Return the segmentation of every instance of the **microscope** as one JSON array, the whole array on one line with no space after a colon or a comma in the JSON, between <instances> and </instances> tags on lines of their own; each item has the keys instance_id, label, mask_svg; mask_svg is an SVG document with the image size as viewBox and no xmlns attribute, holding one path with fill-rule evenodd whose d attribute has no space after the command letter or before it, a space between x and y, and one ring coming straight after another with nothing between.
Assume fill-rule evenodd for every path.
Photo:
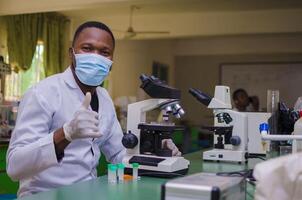
<instances>
[{"instance_id":1,"label":"microscope","mask_svg":"<svg viewBox=\"0 0 302 200\"><path fill-rule=\"evenodd\" d=\"M186 174L190 163L189 161L180 156L172 156L172 151L169 149L162 148L162 139L170 139L173 132L179 130L184 130L183 126L177 126L168 120L172 114L175 118L180 118L184 115L184 111L179 104L180 98L180 90L168 86L163 82L153 76L147 76L143 74L140 77L142 83L140 87L152 98L128 105L127 124L128 133L125 134L122 140L122 144L127 148L126 155L123 160L126 167L126 174L130 169L132 163L140 163L139 175L157 176L164 177L171 177ZM156 122L152 122L148 123L146 120L146 113L158 108L162 111L162 121L158 123Z\"/></svg>"},{"instance_id":2,"label":"microscope","mask_svg":"<svg viewBox=\"0 0 302 200\"><path fill-rule=\"evenodd\" d=\"M235 111L230 108L232 108L230 98L230 88L226 86L216 86L215 90L215 94L214 98L211 97L197 89L189 89L190 94L191 94L200 102L208 107L208 108L213 109L214 117L214 126L210 127L202 127L214 133L214 148L215 149L203 152L203 160L225 161L229 161L241 163L243 162L247 162L248 134L248 117L246 113Z\"/></svg>"}]
</instances>

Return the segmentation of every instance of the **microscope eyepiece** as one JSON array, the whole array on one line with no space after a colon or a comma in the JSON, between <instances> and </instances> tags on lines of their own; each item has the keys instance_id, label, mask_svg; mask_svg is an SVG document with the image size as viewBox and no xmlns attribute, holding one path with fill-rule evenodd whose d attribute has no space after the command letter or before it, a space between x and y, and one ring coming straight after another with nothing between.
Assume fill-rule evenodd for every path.
<instances>
[{"instance_id":1,"label":"microscope eyepiece","mask_svg":"<svg viewBox=\"0 0 302 200\"><path fill-rule=\"evenodd\" d=\"M141 74L140 76L140 80L143 82L147 80L148 78L145 74Z\"/></svg>"},{"instance_id":2,"label":"microscope eyepiece","mask_svg":"<svg viewBox=\"0 0 302 200\"><path fill-rule=\"evenodd\" d=\"M154 98L159 98L176 99L180 99L181 95L181 94L180 90L172 87L168 85L163 81L154 76L148 76L144 74L141 74L140 78L141 82L142 82L140 87L151 97Z\"/></svg>"},{"instance_id":3,"label":"microscope eyepiece","mask_svg":"<svg viewBox=\"0 0 302 200\"><path fill-rule=\"evenodd\" d=\"M190 94L194 97L200 102L206 106L208 106L210 103L212 99L213 98L208 95L204 93L199 90L194 88L190 88L189 91Z\"/></svg>"}]
</instances>

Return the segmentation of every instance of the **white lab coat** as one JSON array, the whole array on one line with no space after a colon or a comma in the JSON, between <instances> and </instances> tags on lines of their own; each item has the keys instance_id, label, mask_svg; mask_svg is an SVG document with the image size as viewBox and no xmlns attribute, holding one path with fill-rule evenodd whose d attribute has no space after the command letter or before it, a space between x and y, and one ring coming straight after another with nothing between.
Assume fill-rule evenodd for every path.
<instances>
[{"instance_id":1,"label":"white lab coat","mask_svg":"<svg viewBox=\"0 0 302 200\"><path fill-rule=\"evenodd\" d=\"M116 116L115 110L111 99L105 89L98 87L96 91L99 99L100 131L103 135L100 139L78 139L71 142L65 149L63 159L58 163L54 149L53 136L54 131L62 127L64 123L70 121L75 113L79 108L84 98L84 95L75 81L70 68L64 72L47 78L36 85L26 92L20 104L16 125L11 138L7 155L7 174L14 180L20 180L20 185L18 195L19 197L34 193L40 192L81 181L92 179L97 177L96 167L98 163L101 151L109 162L116 163L121 162L126 150L122 145L121 141L123 134Z\"/></svg>"},{"instance_id":2,"label":"white lab coat","mask_svg":"<svg viewBox=\"0 0 302 200\"><path fill-rule=\"evenodd\" d=\"M254 176L257 181L255 195L254 194L255 200L302 200L302 153L298 153L273 159L257 164L254 169Z\"/></svg>"}]
</instances>

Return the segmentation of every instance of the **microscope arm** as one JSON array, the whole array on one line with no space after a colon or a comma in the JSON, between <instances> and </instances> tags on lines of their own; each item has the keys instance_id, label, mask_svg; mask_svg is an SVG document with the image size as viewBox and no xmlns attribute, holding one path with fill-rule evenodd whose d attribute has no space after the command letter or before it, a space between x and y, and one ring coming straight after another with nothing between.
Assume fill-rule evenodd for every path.
<instances>
[{"instance_id":1,"label":"microscope arm","mask_svg":"<svg viewBox=\"0 0 302 200\"><path fill-rule=\"evenodd\" d=\"M131 104L128 107L128 119L132 119L131 120L127 120L127 129L129 130L133 130L137 129L138 124L141 123L145 122L146 118L146 114L147 112L157 108L164 104L167 104L171 102L175 102L175 100L173 99L148 99L143 101L142 101Z\"/></svg>"},{"instance_id":2,"label":"microscope arm","mask_svg":"<svg viewBox=\"0 0 302 200\"><path fill-rule=\"evenodd\" d=\"M137 138L138 141L134 148L128 149L127 148L128 153L133 154L139 154L140 138L140 131L138 128L138 124L146 122L146 113L163 105L164 105L177 101L174 99L148 99L143 101L142 101L131 104L128 105L128 114L127 119L128 117L127 124L127 131L130 133L134 134Z\"/></svg>"}]
</instances>

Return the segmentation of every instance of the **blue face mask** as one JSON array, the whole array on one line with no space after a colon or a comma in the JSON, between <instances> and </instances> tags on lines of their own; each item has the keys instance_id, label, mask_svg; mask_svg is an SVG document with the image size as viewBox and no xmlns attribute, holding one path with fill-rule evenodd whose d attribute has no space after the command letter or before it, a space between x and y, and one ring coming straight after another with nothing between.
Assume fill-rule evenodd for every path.
<instances>
[{"instance_id":1,"label":"blue face mask","mask_svg":"<svg viewBox=\"0 0 302 200\"><path fill-rule=\"evenodd\" d=\"M75 56L76 65L75 68L75 72L78 78L83 84L91 86L99 86L104 80L108 75L113 62L107 58L103 56L97 54L91 53L84 53L82 54L74 54Z\"/></svg>"}]
</instances>

